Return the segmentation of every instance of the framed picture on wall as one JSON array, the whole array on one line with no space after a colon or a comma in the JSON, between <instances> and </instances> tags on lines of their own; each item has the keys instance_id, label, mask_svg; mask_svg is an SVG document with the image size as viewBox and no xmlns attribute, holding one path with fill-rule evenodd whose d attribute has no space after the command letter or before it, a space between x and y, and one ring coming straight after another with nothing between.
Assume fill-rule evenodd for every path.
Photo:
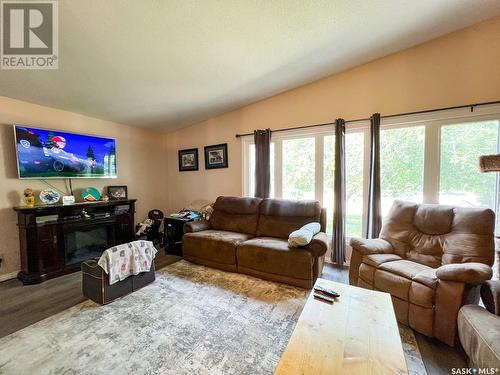
<instances>
[{"instance_id":1,"label":"framed picture on wall","mask_svg":"<svg viewBox=\"0 0 500 375\"><path fill-rule=\"evenodd\" d=\"M205 169L228 168L228 160L227 147L227 143L223 143L225 144L220 144L208 146L204 146L205 154Z\"/></svg>"},{"instance_id":2,"label":"framed picture on wall","mask_svg":"<svg viewBox=\"0 0 500 375\"><path fill-rule=\"evenodd\" d=\"M179 171L198 171L198 151L197 147L192 149L186 149L178 151L178 157Z\"/></svg>"},{"instance_id":3,"label":"framed picture on wall","mask_svg":"<svg viewBox=\"0 0 500 375\"><path fill-rule=\"evenodd\" d=\"M107 194L110 200L116 200L127 199L128 195L127 186L108 186L107 189Z\"/></svg>"}]
</instances>

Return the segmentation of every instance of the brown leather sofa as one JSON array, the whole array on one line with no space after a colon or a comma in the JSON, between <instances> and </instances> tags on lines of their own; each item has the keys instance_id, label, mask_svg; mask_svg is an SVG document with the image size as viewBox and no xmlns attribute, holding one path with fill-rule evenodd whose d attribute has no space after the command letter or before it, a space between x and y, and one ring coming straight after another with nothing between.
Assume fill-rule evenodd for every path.
<instances>
[{"instance_id":1,"label":"brown leather sofa","mask_svg":"<svg viewBox=\"0 0 500 375\"><path fill-rule=\"evenodd\" d=\"M183 247L183 255L186 260L222 270L243 273L264 279L285 283L305 288L311 288L322 271L325 254L330 246L330 242L325 232L326 220L326 211L322 209L317 201L299 201L271 199L228 197L218 197L213 207L214 209L209 221L201 220L188 223L184 226ZM310 222L320 222L322 231L316 234L309 245L299 248L289 248L287 240L291 232Z\"/></svg>"},{"instance_id":2,"label":"brown leather sofa","mask_svg":"<svg viewBox=\"0 0 500 375\"><path fill-rule=\"evenodd\" d=\"M461 306L468 303L477 303L479 298L479 285L491 278L494 255L494 212L489 209L452 207L448 206L412 203L396 200L392 207L378 239L351 239L352 254L349 275L350 284L390 293L398 321L425 335L436 338L452 346L455 342L458 312Z\"/></svg>"},{"instance_id":3,"label":"brown leather sofa","mask_svg":"<svg viewBox=\"0 0 500 375\"><path fill-rule=\"evenodd\" d=\"M478 305L465 305L460 309L458 317L458 332L461 344L468 357L470 366L478 368L500 368L500 281L496 280L489 280L481 286L481 297L484 304L485 308Z\"/></svg>"}]
</instances>

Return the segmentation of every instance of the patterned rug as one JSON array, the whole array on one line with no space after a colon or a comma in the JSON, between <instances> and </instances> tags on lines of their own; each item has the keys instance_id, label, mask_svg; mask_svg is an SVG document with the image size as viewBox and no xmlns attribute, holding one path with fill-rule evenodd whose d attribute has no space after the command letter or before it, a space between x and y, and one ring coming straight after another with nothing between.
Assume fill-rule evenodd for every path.
<instances>
[{"instance_id":1,"label":"patterned rug","mask_svg":"<svg viewBox=\"0 0 500 375\"><path fill-rule=\"evenodd\" d=\"M157 280L152 284L107 306L99 306L89 300L1 339L0 340L0 374L253 374L272 374L286 346L307 297L307 291L290 286L265 281L244 275L224 272L179 261L157 272ZM422 374L423 366L412 331L403 327L404 350L411 373Z\"/></svg>"}]
</instances>

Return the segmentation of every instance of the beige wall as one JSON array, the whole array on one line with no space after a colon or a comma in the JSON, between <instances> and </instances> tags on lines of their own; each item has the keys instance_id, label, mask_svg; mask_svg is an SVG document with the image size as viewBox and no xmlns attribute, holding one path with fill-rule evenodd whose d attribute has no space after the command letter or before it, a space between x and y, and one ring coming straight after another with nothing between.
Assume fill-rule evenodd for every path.
<instances>
[{"instance_id":1,"label":"beige wall","mask_svg":"<svg viewBox=\"0 0 500 375\"><path fill-rule=\"evenodd\" d=\"M258 128L279 128L331 121L338 117L349 119L369 117L372 113L390 114L479 102L500 100L500 16L490 20L347 71L298 88L181 130L166 135L168 147L168 179L174 183L169 184L168 208L177 210L190 201L196 199L214 199L219 195L242 195L241 142L233 136L237 133L246 133ZM228 142L229 152L229 169L204 170L203 145ZM177 149L198 147L200 154L200 171L178 173L177 160Z\"/></svg>"},{"instance_id":2,"label":"beige wall","mask_svg":"<svg viewBox=\"0 0 500 375\"><path fill-rule=\"evenodd\" d=\"M15 214L11 207L20 204L22 191L28 186L39 190L46 187L41 181L17 179L13 133L11 125L15 123L107 136L117 138L118 146L119 178L115 180L75 180L75 188L87 186L103 187L112 184L128 184L130 197L138 198L138 220L142 219L150 208L157 207L178 210L194 199L214 199L219 195L238 195L242 194L241 143L233 135L269 127L273 129L327 121L340 117L348 119L366 117L375 112L386 114L500 99L500 16L472 27L276 96L181 130L167 134L125 126L69 112L0 97L0 257L4 258L0 270L0 279L19 271L19 248ZM203 146L226 142L229 149L229 168L206 171L204 167ZM200 154L200 171L178 173L177 149L198 147ZM61 181L55 181L58 187L63 188Z\"/></svg>"},{"instance_id":3,"label":"beige wall","mask_svg":"<svg viewBox=\"0 0 500 375\"><path fill-rule=\"evenodd\" d=\"M16 216L11 207L21 204L22 192L27 186L39 190L48 187L39 180L18 180L17 175L14 139L12 124L18 124L63 130L117 138L118 179L75 179L73 185L74 189L90 186L94 186L102 189L108 185L128 185L129 197L138 199L136 220L141 221L151 208L164 208L166 199L165 188L164 155L165 155L163 134L155 131L135 128L84 116L78 114L32 104L3 97L0 98L0 256L4 259L0 268L0 280L18 272L20 267L18 232L16 225ZM64 189L63 180L48 180L58 188Z\"/></svg>"}]
</instances>

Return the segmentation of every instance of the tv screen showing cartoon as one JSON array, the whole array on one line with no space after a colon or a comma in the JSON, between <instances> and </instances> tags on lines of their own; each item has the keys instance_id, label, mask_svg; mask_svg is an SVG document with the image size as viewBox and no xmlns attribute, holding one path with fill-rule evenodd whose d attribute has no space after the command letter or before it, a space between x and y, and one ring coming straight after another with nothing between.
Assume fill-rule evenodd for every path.
<instances>
[{"instance_id":1,"label":"tv screen showing cartoon","mask_svg":"<svg viewBox=\"0 0 500 375\"><path fill-rule=\"evenodd\" d=\"M15 132L19 178L113 178L117 177L116 143L114 139L35 128L15 125Z\"/></svg>"}]
</instances>

